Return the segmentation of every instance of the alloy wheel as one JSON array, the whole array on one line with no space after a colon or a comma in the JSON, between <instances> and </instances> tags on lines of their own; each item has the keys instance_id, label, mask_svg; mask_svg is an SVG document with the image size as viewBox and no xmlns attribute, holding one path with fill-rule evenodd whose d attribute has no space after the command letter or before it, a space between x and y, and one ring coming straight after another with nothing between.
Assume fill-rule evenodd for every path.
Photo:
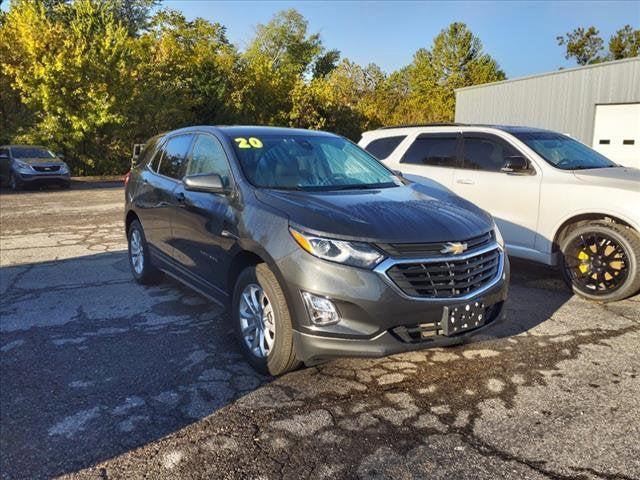
<instances>
[{"instance_id":1,"label":"alloy wheel","mask_svg":"<svg viewBox=\"0 0 640 480\"><path fill-rule=\"evenodd\" d=\"M607 294L616 290L624 284L628 276L629 268L628 252L620 243L613 238L603 233L582 234L574 240L564 254L565 258L565 266L575 287L584 292L592 295Z\"/></svg>"},{"instance_id":2,"label":"alloy wheel","mask_svg":"<svg viewBox=\"0 0 640 480\"><path fill-rule=\"evenodd\" d=\"M137 275L142 275L144 267L144 251L142 242L142 238L139 230L135 229L131 232L130 245L130 254L131 262L133 266L134 270Z\"/></svg>"},{"instance_id":3,"label":"alloy wheel","mask_svg":"<svg viewBox=\"0 0 640 480\"><path fill-rule=\"evenodd\" d=\"M271 303L261 287L258 284L252 283L245 287L240 297L239 306L239 318L242 337L246 345L253 355L259 358L266 358L273 347L275 342L275 325L274 312Z\"/></svg>"}]
</instances>

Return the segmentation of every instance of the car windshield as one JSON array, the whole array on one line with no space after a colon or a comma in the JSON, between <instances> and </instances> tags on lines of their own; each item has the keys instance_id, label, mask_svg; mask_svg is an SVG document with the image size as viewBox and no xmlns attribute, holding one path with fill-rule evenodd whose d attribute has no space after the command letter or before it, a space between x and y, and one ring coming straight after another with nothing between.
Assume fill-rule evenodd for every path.
<instances>
[{"instance_id":1,"label":"car windshield","mask_svg":"<svg viewBox=\"0 0 640 480\"><path fill-rule=\"evenodd\" d=\"M513 135L522 141L550 164L557 168L565 170L593 169L602 168L616 167L617 165L606 157L583 144L564 135L552 132L517 132Z\"/></svg>"},{"instance_id":2,"label":"car windshield","mask_svg":"<svg viewBox=\"0 0 640 480\"><path fill-rule=\"evenodd\" d=\"M51 152L43 148L39 147L11 147L11 153L14 158L55 158L55 155Z\"/></svg>"},{"instance_id":3,"label":"car windshield","mask_svg":"<svg viewBox=\"0 0 640 480\"><path fill-rule=\"evenodd\" d=\"M251 183L259 187L278 189L307 190L338 190L394 187L402 184L401 180L370 155L350 142L338 137L303 135L280 136L272 135L254 137L236 137L232 139L237 157L246 176Z\"/></svg>"}]
</instances>

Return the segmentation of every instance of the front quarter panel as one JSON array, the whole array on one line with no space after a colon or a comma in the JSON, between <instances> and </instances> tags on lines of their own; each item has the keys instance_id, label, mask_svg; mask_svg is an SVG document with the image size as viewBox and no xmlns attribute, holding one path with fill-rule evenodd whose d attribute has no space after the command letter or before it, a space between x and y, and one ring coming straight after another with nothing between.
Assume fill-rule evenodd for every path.
<instances>
[{"instance_id":1,"label":"front quarter panel","mask_svg":"<svg viewBox=\"0 0 640 480\"><path fill-rule=\"evenodd\" d=\"M547 254L551 254L555 237L562 225L573 218L583 215L598 215L616 218L625 222L640 232L640 189L636 191L584 183L577 180L571 172L560 172L555 175L549 177L543 182L541 192L539 229L536 241L536 249Z\"/></svg>"}]
</instances>

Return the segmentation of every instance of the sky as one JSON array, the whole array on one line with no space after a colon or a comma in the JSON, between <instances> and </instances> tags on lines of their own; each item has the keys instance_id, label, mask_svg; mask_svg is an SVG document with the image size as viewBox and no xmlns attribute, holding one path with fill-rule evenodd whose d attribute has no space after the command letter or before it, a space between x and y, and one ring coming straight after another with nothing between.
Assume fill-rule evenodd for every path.
<instances>
[{"instance_id":1,"label":"sky","mask_svg":"<svg viewBox=\"0 0 640 480\"><path fill-rule=\"evenodd\" d=\"M165 0L163 6L182 11L188 19L200 17L226 25L229 39L241 49L247 45L257 24L267 22L275 12L295 7L309 22L310 32L319 32L327 49L339 49L342 55L360 64L376 63L387 73L407 65L418 48L430 46L434 37L444 28L454 21L462 21L482 40L485 51L496 59L509 78L513 78L575 66L573 61L565 60L563 47L557 45L556 37L580 26L596 26L605 40L605 46L610 35L627 23L640 29L640 1L602 1L594 2L572 1L520 2L514 1L406 2L376 1L300 1L296 2L274 1L245 1Z\"/></svg>"}]
</instances>

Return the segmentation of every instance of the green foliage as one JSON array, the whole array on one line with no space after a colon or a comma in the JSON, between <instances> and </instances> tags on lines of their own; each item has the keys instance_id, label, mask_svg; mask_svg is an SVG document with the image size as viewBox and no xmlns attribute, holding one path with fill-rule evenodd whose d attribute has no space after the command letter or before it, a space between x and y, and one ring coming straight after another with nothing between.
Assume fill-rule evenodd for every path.
<instances>
[{"instance_id":1,"label":"green foliage","mask_svg":"<svg viewBox=\"0 0 640 480\"><path fill-rule=\"evenodd\" d=\"M133 85L131 76L126 68L131 62L130 39L126 31L100 1L80 0L69 5L61 4L55 8L71 20L66 24L48 17L42 3L28 0L13 3L7 15L6 22L1 32L3 45L10 45L2 67L12 79L13 88L19 93L23 103L33 114L33 123L23 130L17 139L31 143L43 143L57 150L75 153L73 165L77 171L87 171L96 167L95 160L105 152L110 153L101 162L109 170L116 157L124 153L124 146L117 136L118 128L126 123L127 93Z\"/></svg>"},{"instance_id":2,"label":"green foliage","mask_svg":"<svg viewBox=\"0 0 640 480\"><path fill-rule=\"evenodd\" d=\"M326 50L318 33L310 32L306 19L295 10L282 11L267 23L256 26L255 35L244 52L239 52L228 40L224 25L200 19L188 20L180 13L162 8L152 15L157 0L13 0L6 11L0 11L0 143L22 142L43 144L65 155L75 174L123 173L128 168L131 146L160 132L187 125L240 123L289 126L330 130L357 140L362 131L390 124L453 119L455 88L504 79L504 75L494 59L483 52L481 42L461 23L452 24L435 38L431 48L418 50L411 65L388 75L373 63L364 67L346 59L341 60L338 50ZM630 44L626 30L621 36L616 51L627 51Z\"/></svg>"},{"instance_id":3,"label":"green foliage","mask_svg":"<svg viewBox=\"0 0 640 480\"><path fill-rule=\"evenodd\" d=\"M610 59L615 60L636 57L640 54L640 29L634 29L629 25L625 25L622 29L618 30L610 39L608 44Z\"/></svg>"},{"instance_id":4,"label":"green foliage","mask_svg":"<svg viewBox=\"0 0 640 480\"><path fill-rule=\"evenodd\" d=\"M565 58L569 59L574 57L578 65L586 65L592 63L597 63L601 60L599 56L603 46L603 41L599 34L599 30L592 26L585 30L581 27L556 38L558 45L566 47L566 51Z\"/></svg>"},{"instance_id":5,"label":"green foliage","mask_svg":"<svg viewBox=\"0 0 640 480\"><path fill-rule=\"evenodd\" d=\"M634 29L629 25L626 25L610 37L608 44L608 52L603 55L604 40L599 35L599 30L592 26L585 30L583 27L577 28L563 36L558 36L557 41L560 46L565 46L566 50L565 58L569 59L574 57L578 65L584 65L598 63L605 61L617 60L627 58L638 57L640 50L640 30Z\"/></svg>"},{"instance_id":6,"label":"green foliage","mask_svg":"<svg viewBox=\"0 0 640 480\"><path fill-rule=\"evenodd\" d=\"M505 79L505 75L493 58L482 52L482 42L462 23L453 23L436 37L431 50L421 49L416 53L407 73L410 93L409 102L418 113L417 121L433 122L453 120L455 108L455 89L477 84L492 82Z\"/></svg>"}]
</instances>

